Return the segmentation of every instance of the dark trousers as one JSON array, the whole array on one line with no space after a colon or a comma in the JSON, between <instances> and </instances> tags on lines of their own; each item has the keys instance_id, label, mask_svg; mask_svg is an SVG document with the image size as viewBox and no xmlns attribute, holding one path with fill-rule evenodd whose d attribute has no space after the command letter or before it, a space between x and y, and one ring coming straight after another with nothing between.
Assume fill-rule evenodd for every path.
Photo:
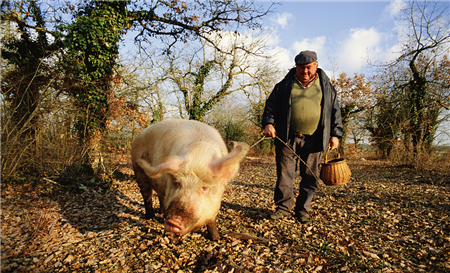
<instances>
[{"instance_id":1,"label":"dark trousers","mask_svg":"<svg viewBox=\"0 0 450 273\"><path fill-rule=\"evenodd\" d=\"M300 161L296 155L287 147L283 143L279 143L276 147L276 156L277 178L274 195L274 200L278 210L280 210L286 214L289 214L291 209L295 206L295 213L309 212L311 207L311 202L319 184L316 179L320 176L319 165L322 158L323 152L320 147L322 139L312 136L303 136L301 137L291 137L286 144L304 161ZM301 180L299 194L294 202L293 183L298 164L300 165L300 172ZM309 168L304 163L308 164Z\"/></svg>"}]
</instances>

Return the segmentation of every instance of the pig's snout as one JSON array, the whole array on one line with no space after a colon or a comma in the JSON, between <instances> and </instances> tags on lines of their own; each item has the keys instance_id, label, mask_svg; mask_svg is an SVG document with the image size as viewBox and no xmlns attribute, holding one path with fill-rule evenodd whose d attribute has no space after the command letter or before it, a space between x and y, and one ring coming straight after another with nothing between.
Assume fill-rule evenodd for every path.
<instances>
[{"instance_id":1,"label":"pig's snout","mask_svg":"<svg viewBox=\"0 0 450 273\"><path fill-rule=\"evenodd\" d=\"M179 219L169 219L165 221L165 228L167 231L179 234L183 234L185 231L185 227L181 220Z\"/></svg>"}]
</instances>

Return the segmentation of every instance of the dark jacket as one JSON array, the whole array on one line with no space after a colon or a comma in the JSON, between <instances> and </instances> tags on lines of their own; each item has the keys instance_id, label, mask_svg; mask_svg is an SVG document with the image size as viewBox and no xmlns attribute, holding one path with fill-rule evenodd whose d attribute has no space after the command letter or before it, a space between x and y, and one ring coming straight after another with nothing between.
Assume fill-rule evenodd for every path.
<instances>
[{"instance_id":1,"label":"dark jacket","mask_svg":"<svg viewBox=\"0 0 450 273\"><path fill-rule=\"evenodd\" d=\"M289 130L291 114L291 91L295 74L296 74L296 69L292 68L281 82L276 84L266 103L262 119L262 124L263 128L268 124L274 125L278 137L286 143L289 136ZM321 68L316 69L320 79L320 85L323 93L321 105L322 109L321 117L318 128L314 134L323 139L323 143L322 150L326 150L331 136L341 138L343 134L343 128L339 103L336 90L332 85L329 78ZM278 140L275 140L276 144L280 144Z\"/></svg>"}]
</instances>

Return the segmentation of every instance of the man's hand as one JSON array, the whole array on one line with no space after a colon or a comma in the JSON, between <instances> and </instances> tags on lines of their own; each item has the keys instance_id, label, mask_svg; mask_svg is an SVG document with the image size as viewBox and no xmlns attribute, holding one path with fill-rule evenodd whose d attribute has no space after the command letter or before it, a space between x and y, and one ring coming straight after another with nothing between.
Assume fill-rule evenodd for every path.
<instances>
[{"instance_id":1,"label":"man's hand","mask_svg":"<svg viewBox=\"0 0 450 273\"><path fill-rule=\"evenodd\" d=\"M266 137L268 137L275 138L276 136L276 131L273 125L271 124L267 124L264 128L264 133Z\"/></svg>"},{"instance_id":2,"label":"man's hand","mask_svg":"<svg viewBox=\"0 0 450 273\"><path fill-rule=\"evenodd\" d=\"M339 138L333 136L333 137L330 138L329 143L329 147L332 149L330 150L337 149L338 149L339 145Z\"/></svg>"}]
</instances>

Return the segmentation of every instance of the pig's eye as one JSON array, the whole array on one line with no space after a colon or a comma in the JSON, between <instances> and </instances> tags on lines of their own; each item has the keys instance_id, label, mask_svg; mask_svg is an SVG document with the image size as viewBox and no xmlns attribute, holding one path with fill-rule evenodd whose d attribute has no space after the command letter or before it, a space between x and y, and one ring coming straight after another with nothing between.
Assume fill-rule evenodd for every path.
<instances>
[{"instance_id":1,"label":"pig's eye","mask_svg":"<svg viewBox=\"0 0 450 273\"><path fill-rule=\"evenodd\" d=\"M204 186L201 188L203 193L208 193L209 192L209 188L205 186Z\"/></svg>"},{"instance_id":2,"label":"pig's eye","mask_svg":"<svg viewBox=\"0 0 450 273\"><path fill-rule=\"evenodd\" d=\"M173 181L173 184L175 188L181 188L181 183L176 181Z\"/></svg>"}]
</instances>

